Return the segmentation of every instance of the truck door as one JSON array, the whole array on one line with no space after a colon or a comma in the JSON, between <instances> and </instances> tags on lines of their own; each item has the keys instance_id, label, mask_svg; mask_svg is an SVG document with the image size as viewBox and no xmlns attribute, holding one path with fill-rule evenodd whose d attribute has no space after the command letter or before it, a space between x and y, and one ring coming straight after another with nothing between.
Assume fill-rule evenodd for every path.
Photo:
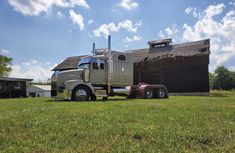
<instances>
[{"instance_id":1,"label":"truck door","mask_svg":"<svg viewBox=\"0 0 235 153\"><path fill-rule=\"evenodd\" d=\"M115 53L117 54L113 54L113 77L112 84L115 86L125 86L132 85L133 83L133 63L131 57L127 56L130 54L119 53Z\"/></svg>"},{"instance_id":2,"label":"truck door","mask_svg":"<svg viewBox=\"0 0 235 153\"><path fill-rule=\"evenodd\" d=\"M104 60L96 60L96 61L92 63L91 67L91 71L90 76L92 85L93 84L106 84L107 81L106 72L107 74L106 70L106 68L107 70L106 65Z\"/></svg>"}]
</instances>

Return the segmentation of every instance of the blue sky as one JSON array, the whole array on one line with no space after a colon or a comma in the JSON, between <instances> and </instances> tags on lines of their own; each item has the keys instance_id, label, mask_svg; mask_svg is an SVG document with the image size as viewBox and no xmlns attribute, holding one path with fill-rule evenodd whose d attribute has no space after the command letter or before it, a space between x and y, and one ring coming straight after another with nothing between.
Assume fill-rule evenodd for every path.
<instances>
[{"instance_id":1,"label":"blue sky","mask_svg":"<svg viewBox=\"0 0 235 153\"><path fill-rule=\"evenodd\" d=\"M98 47L102 48L107 47L107 35L112 34L112 48L119 51L147 47L147 42L150 40L173 37L173 43L178 43L210 38L211 40L211 52L210 71L212 71L219 65L226 65L230 70L235 70L235 0L230 0L226 1L222 0L218 1L204 0L165 0L163 1L157 0L68 0L2 0L0 3L0 53L13 58L13 70L10 76L17 77L28 77L32 78L36 81L44 81L51 76L50 69L67 57L90 53L94 41Z\"/></svg>"}]
</instances>

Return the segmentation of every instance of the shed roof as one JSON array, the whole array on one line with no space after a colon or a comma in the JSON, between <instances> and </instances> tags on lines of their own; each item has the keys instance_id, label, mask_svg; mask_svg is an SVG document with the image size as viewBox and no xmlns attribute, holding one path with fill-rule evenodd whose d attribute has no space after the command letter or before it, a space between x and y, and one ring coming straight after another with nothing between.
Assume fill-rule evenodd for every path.
<instances>
[{"instance_id":1,"label":"shed roof","mask_svg":"<svg viewBox=\"0 0 235 153\"><path fill-rule=\"evenodd\" d=\"M0 80L7 81L24 81L29 82L34 80L32 79L23 78L19 78L5 77L0 77Z\"/></svg>"},{"instance_id":2,"label":"shed roof","mask_svg":"<svg viewBox=\"0 0 235 153\"><path fill-rule=\"evenodd\" d=\"M28 87L27 86L27 91L32 91L30 92L34 91L32 92L41 91L50 91L51 89L51 85L32 85Z\"/></svg>"}]
</instances>

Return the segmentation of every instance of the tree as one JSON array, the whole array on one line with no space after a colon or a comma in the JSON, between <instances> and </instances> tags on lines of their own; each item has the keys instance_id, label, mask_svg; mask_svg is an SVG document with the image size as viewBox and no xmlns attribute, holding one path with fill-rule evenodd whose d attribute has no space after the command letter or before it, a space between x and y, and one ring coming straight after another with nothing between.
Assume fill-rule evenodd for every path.
<instances>
[{"instance_id":1,"label":"tree","mask_svg":"<svg viewBox=\"0 0 235 153\"><path fill-rule=\"evenodd\" d=\"M213 87L214 89L218 89L231 90L233 87L234 89L234 82L235 80L234 80L232 75L235 73L231 72L223 66L219 66L221 67L217 67L216 71L215 69L215 74L213 83Z\"/></svg>"},{"instance_id":2,"label":"tree","mask_svg":"<svg viewBox=\"0 0 235 153\"><path fill-rule=\"evenodd\" d=\"M211 89L214 89L215 79L215 74L213 73L209 73L209 85Z\"/></svg>"},{"instance_id":3,"label":"tree","mask_svg":"<svg viewBox=\"0 0 235 153\"><path fill-rule=\"evenodd\" d=\"M1 55L0 56L0 77L8 76L8 75L11 71L12 70L11 67L12 62L12 58L8 58L7 56Z\"/></svg>"}]
</instances>

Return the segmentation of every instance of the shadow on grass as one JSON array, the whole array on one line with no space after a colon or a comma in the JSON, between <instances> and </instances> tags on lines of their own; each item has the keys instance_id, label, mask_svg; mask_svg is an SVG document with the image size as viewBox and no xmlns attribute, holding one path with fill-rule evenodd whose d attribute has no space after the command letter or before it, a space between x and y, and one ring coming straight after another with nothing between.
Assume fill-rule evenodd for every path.
<instances>
[{"instance_id":1,"label":"shadow on grass","mask_svg":"<svg viewBox=\"0 0 235 153\"><path fill-rule=\"evenodd\" d=\"M210 95L208 96L213 97L229 97L229 95L222 93L210 93Z\"/></svg>"},{"instance_id":2,"label":"shadow on grass","mask_svg":"<svg viewBox=\"0 0 235 153\"><path fill-rule=\"evenodd\" d=\"M78 102L85 103L100 102L112 102L127 101L132 101L135 99L131 99L123 98L124 99L118 98L112 98L107 100L99 99L95 100L97 101L75 101L69 100L63 99L65 100L51 99L47 100L47 102L76 102L74 103Z\"/></svg>"}]
</instances>

